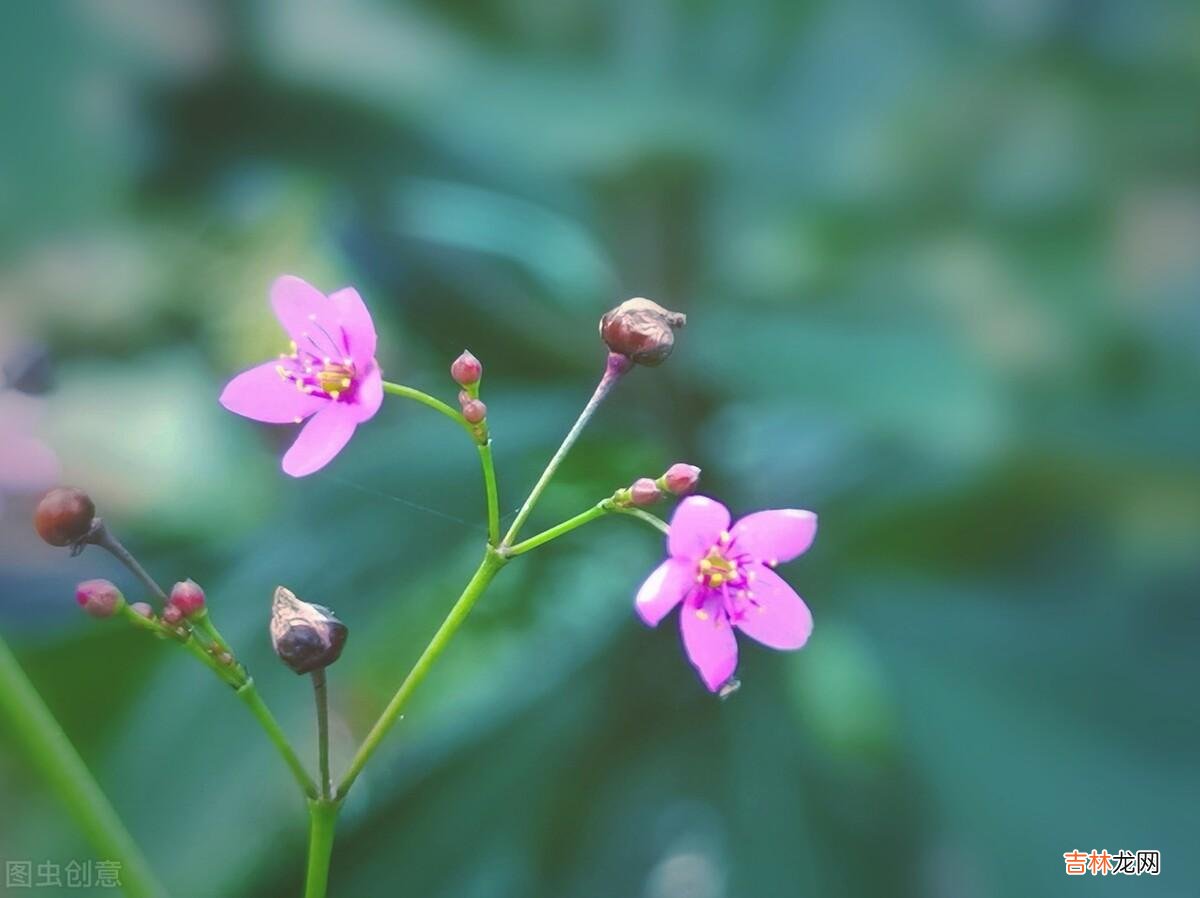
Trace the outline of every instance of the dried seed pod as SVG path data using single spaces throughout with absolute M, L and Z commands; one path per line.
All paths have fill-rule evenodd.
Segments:
M 339 658 L 348 634 L 348 628 L 325 607 L 303 601 L 285 587 L 280 586 L 275 590 L 270 621 L 270 632 L 273 646 L 280 659 L 297 674 L 305 674 L 330 666 Z

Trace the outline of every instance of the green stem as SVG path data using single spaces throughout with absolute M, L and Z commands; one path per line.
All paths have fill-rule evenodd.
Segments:
M 338 800 L 343 799 L 369 759 L 400 715 L 408 699 L 428 673 L 433 664 L 445 649 L 470 612 L 476 601 L 506 562 L 505 558 L 490 547 L 483 560 L 443 622 L 402 683 L 356 753 L 337 791 Z
M 245 684 L 236 690 L 237 695 L 250 710 L 289 768 L 301 789 L 309 799 L 316 799 L 317 789 L 311 778 L 293 749 L 282 729 L 263 701 L 256 688 L 252 678 L 248 678 Z
M 495 546 L 499 544 L 500 536 L 500 518 L 497 483 L 492 453 L 491 439 L 477 445 L 482 467 L 487 498 L 489 544 Z
M 198 614 L 190 618 L 190 622 L 199 629 L 222 651 L 234 658 L 234 652 L 227 642 L 217 629 L 206 609 L 202 609 Z
M 610 352 L 605 370 L 592 396 L 552 457 L 521 508 L 501 543 L 502 548 L 511 546 L 534 507 L 568 453 L 600 405 L 631 364 L 626 357 Z
M 168 596 L 158 583 L 140 564 L 136 559 L 112 533 L 102 519 L 97 518 L 89 535 L 87 541 L 104 549 L 114 556 L 141 581 L 143 585 L 165 605 L 168 600 Z
M 4 642 L 0 638 L 0 717 L 6 721 L 5 728 L 25 750 L 31 762 L 42 774 L 99 856 L 104 859 L 121 861 L 120 880 L 126 894 L 134 898 L 152 898 L 165 894 L 127 830 L 88 769 Z
M 325 668 L 320 668 L 313 671 L 311 675 L 314 693 L 318 734 L 318 748 L 321 798 L 326 799 L 332 798 L 332 784 L 330 772 L 329 751 L 327 683 Z
M 474 441 L 476 436 L 471 424 L 456 410 L 449 405 L 424 392 L 408 386 L 384 381 L 383 388 L 386 393 L 415 400 L 443 414 L 463 427 Z
M 612 500 L 606 499 L 585 511 L 517 544 L 512 546 L 506 550 L 506 556 L 513 557 L 520 555 L 561 536 L 611 511 L 610 504 Z
M 613 498 L 608 498 L 581 513 L 558 524 L 503 551 L 506 557 L 516 557 L 568 533 L 608 513 L 624 514 L 640 519 L 666 534 L 669 529 L 667 524 L 659 518 L 640 509 L 619 506 L 615 504 Z
M 487 502 L 489 545 L 496 546 L 499 542 L 499 511 L 497 485 L 492 453 L 491 440 L 487 437 L 486 428 L 473 426 L 457 411 L 447 404 L 424 392 L 404 385 L 383 381 L 384 392 L 394 395 L 415 400 L 443 414 L 463 427 L 476 445 L 479 454 L 484 479 Z
M 340 802 L 324 799 L 309 800 L 310 831 L 308 860 L 305 893 L 305 898 L 325 898 L 326 893 L 337 818 L 340 807 Z
M 669 526 L 666 522 L 654 515 L 637 508 L 632 508 L 614 507 L 612 510 L 616 513 L 623 514 L 634 517 L 646 523 L 655 528 L 665 535 L 669 533 Z

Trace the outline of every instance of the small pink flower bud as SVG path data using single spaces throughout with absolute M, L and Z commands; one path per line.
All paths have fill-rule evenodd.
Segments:
M 662 482 L 667 491 L 677 496 L 686 495 L 694 490 L 698 483 L 701 471 L 699 467 L 684 463 L 675 463 L 663 475 Z
M 674 330 L 681 328 L 686 324 L 686 316 L 668 310 L 648 299 L 634 298 L 624 302 L 604 315 L 600 322 L 600 335 L 611 351 L 626 357 L 635 363 L 647 366 L 658 366 L 671 354 L 674 341 Z
M 462 387 L 471 387 L 478 383 L 482 375 L 482 364 L 470 351 L 464 350 L 460 356 L 453 362 L 450 369 L 452 378 Z
M 662 492 L 653 479 L 643 477 L 634 482 L 629 491 L 631 504 L 641 507 L 652 505 L 662 499 Z
M 175 626 L 182 622 L 184 617 L 183 613 L 179 607 L 173 604 L 168 604 L 164 609 L 162 615 L 162 619 L 164 623 L 170 626 Z
M 131 610 L 138 615 L 147 619 L 152 619 L 154 615 L 153 609 L 148 603 L 142 602 L 138 602 L 130 605 Z
M 465 419 L 471 424 L 478 424 L 484 420 L 487 414 L 487 408 L 483 401 L 472 399 L 462 405 L 462 412 Z
M 40 537 L 50 545 L 62 547 L 77 543 L 89 535 L 95 514 L 95 505 L 85 491 L 74 488 L 59 487 L 51 490 L 42 498 L 35 510 L 34 525 Z
M 97 618 L 105 618 L 110 617 L 118 611 L 124 604 L 124 597 L 116 586 L 110 581 L 103 579 L 92 579 L 80 583 L 76 588 L 76 600 L 86 613 Z
M 201 612 L 205 607 L 205 595 L 203 589 L 192 580 L 188 579 L 175 584 L 170 593 L 169 604 L 179 609 L 183 616 L 190 617 Z

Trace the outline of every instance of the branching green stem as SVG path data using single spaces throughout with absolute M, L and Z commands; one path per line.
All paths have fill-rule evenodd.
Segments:
M 258 693 L 252 678 L 248 678 L 245 684 L 236 690 L 236 694 L 250 710 L 287 765 L 297 783 L 307 798 L 314 800 L 317 796 L 317 789 L 311 777 L 298 757 L 280 726 Z
M 613 498 L 608 498 L 577 515 L 558 524 L 503 551 L 507 557 L 516 557 L 564 535 L 598 518 L 611 513 L 628 515 L 644 521 L 665 534 L 668 530 L 667 524 L 655 516 L 637 508 L 626 507 L 616 504 Z
M 521 529 L 543 492 L 550 482 L 568 453 L 603 401 L 630 366 L 627 358 L 610 352 L 605 370 L 592 396 L 552 457 L 522 506 L 501 543 L 502 548 L 512 546 Z
M 489 541 L 489 545 L 496 546 L 499 542 L 499 514 L 498 495 L 491 443 L 484 425 L 476 426 L 469 423 L 462 414 L 449 405 L 422 391 L 400 384 L 384 381 L 383 386 L 385 393 L 415 400 L 441 413 L 463 427 L 476 445 L 479 454 L 486 492 Z
M 0 638 L 0 720 L 4 720 L 4 727 L 25 750 L 31 763 L 38 769 L 100 857 L 121 862 L 120 877 L 125 894 L 135 898 L 159 898 L 165 891 L 96 781 L 4 642 Z
M 506 562 L 503 556 L 489 547 L 483 560 L 427 646 L 420 656 L 359 748 L 340 784 L 336 794 L 339 800 L 343 799 L 369 759 L 400 715 L 412 693 L 423 680 L 462 624 L 480 596 Z
M 424 392 L 408 386 L 384 381 L 383 388 L 386 393 L 414 400 L 423 404 L 441 413 L 461 426 L 475 441 L 475 434 L 471 424 L 464 418 L 462 414 L 446 403 Z

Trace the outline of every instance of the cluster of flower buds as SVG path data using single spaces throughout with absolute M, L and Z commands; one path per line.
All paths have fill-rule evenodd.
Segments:
M 235 686 L 245 678 L 227 644 L 207 619 L 206 599 L 203 589 L 192 579 L 177 582 L 166 595 L 98 517 L 93 500 L 85 491 L 75 488 L 59 487 L 48 492 L 39 503 L 34 514 L 34 526 L 39 535 L 53 547 L 70 547 L 76 554 L 88 545 L 95 545 L 111 553 L 139 578 L 148 591 L 162 599 L 164 604 L 160 614 L 147 602 L 128 603 L 118 587 L 107 579 L 89 579 L 78 584 L 75 593 L 77 603 L 85 613 L 96 618 L 110 618 L 120 614 L 129 622 L 160 637 L 186 642 L 198 631 L 204 635 L 195 642 L 220 665 L 231 669 L 225 676 Z
M 618 491 L 613 500 L 616 504 L 628 507 L 646 507 L 654 505 L 669 495 L 676 496 L 683 496 L 693 492 L 699 480 L 700 468 L 686 463 L 675 463 L 657 479 L 645 477 L 639 478 L 629 487 Z
M 328 608 L 302 600 L 285 587 L 280 586 L 275 590 L 269 627 L 273 647 L 279 658 L 297 674 L 305 674 L 326 668 L 338 660 L 348 635 L 348 629 Z
M 633 363 L 651 367 L 660 365 L 670 355 L 674 345 L 674 331 L 686 325 L 686 316 L 666 309 L 654 302 L 644 298 L 632 298 L 606 313 L 601 319 L 599 328 L 601 337 L 612 352 L 625 357 Z
M 479 388 L 483 370 L 481 362 L 469 350 L 465 350 L 453 362 L 450 370 L 452 378 L 462 388 L 458 395 L 461 412 L 466 420 L 476 431 L 479 439 L 486 439 L 486 427 L 484 423 L 487 413 L 487 407 L 479 398 Z

